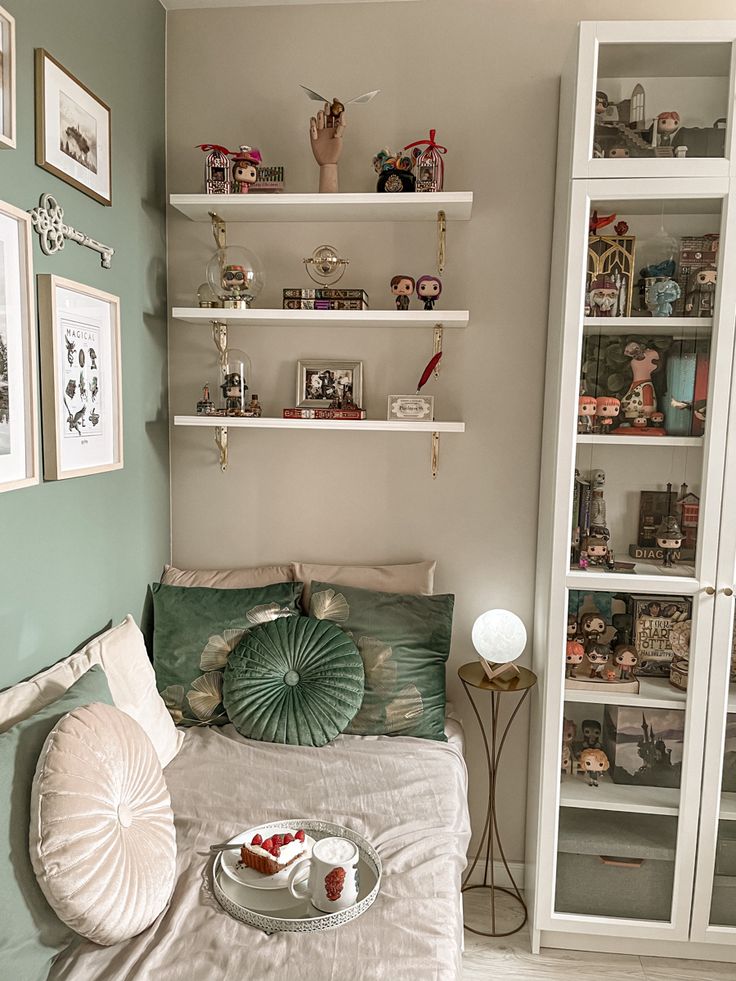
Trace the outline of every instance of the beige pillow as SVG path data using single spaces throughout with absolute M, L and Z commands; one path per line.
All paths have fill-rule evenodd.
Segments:
M 182 570 L 166 564 L 160 582 L 167 585 L 193 587 L 226 588 L 236 589 L 252 588 L 294 581 L 293 568 L 290 564 L 226 570 Z
M 303 608 L 309 610 L 311 590 L 310 583 L 314 581 L 384 592 L 429 595 L 433 594 L 436 560 L 404 564 L 368 566 L 334 565 L 304 563 L 294 562 L 294 579 L 305 583 L 302 599 Z
M 100 664 L 105 672 L 115 706 L 136 720 L 152 741 L 162 766 L 166 766 L 177 754 L 185 734 L 176 728 L 157 690 L 154 671 L 146 650 L 143 636 L 130 614 L 122 623 L 97 637 L 81 650 L 31 678 L 0 693 L 0 732 L 29 717 L 58 698 L 94 664 Z
M 57 916 L 75 932 L 98 944 L 109 946 L 137 935 L 151 924 L 167 906 L 173 890 L 176 872 L 176 836 L 169 794 L 154 747 L 140 726 L 127 714 L 110 705 L 95 702 L 64 715 L 47 737 L 36 768 L 31 799 L 30 855 L 38 883 Z

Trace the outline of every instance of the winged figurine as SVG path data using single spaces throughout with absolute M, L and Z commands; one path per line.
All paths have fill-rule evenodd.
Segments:
M 328 99 L 308 87 L 300 85 L 310 99 L 324 104 L 330 108 L 328 114 L 332 122 L 327 125 L 333 125 L 337 122 L 344 111 L 347 105 L 356 104 L 364 104 L 370 102 L 381 90 L 376 90 L 365 93 L 344 103 L 336 98 Z

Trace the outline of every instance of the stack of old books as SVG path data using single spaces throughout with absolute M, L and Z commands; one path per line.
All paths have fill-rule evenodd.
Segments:
M 283 290 L 283 309 L 294 310 L 368 310 L 368 294 L 363 289 L 354 289 L 327 287 L 315 288 L 289 288 Z

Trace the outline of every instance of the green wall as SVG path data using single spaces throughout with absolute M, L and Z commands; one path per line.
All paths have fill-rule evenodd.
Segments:
M 42 255 L 34 234 L 34 273 L 56 273 L 121 296 L 125 467 L 121 471 L 55 482 L 0 494 L 0 688 L 9 685 L 68 654 L 88 637 L 130 611 L 140 623 L 146 600 L 146 587 L 170 554 L 165 253 L 165 12 L 157 0 L 0 0 L 17 21 L 17 150 L 0 150 L 0 198 L 26 210 L 36 205 L 42 192 L 53 193 L 65 209 L 65 221 L 116 249 L 111 270 L 102 270 L 97 254 L 69 242 L 54 258 Z M 113 206 L 108 209 L 34 165 L 34 50 L 42 46 L 112 108 Z

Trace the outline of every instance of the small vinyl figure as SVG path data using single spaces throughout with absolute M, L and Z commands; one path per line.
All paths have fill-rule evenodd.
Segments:
M 619 291 L 612 279 L 602 276 L 598 276 L 592 280 L 589 291 L 590 309 L 590 317 L 610 317 L 614 315 L 614 309 L 617 303 Z
M 224 303 L 233 302 L 240 302 L 244 299 L 247 279 L 245 267 L 241 265 L 232 265 L 224 265 L 221 281 L 222 288 L 227 297 Z
M 657 546 L 663 551 L 663 566 L 671 569 L 674 565 L 674 553 L 681 549 L 683 538 L 683 534 L 675 517 L 671 514 L 664 517 L 656 533 L 656 540 Z
M 630 152 L 628 148 L 622 145 L 614 145 L 609 150 L 607 156 L 611 159 L 621 159 L 630 157 Z
M 584 719 L 581 727 L 582 737 L 582 748 L 602 749 L 601 739 L 602 731 L 602 726 L 597 720 L 589 719 Z
M 667 111 L 659 114 L 656 119 L 656 134 L 652 145 L 659 146 L 672 146 L 674 137 L 680 126 L 680 116 L 678 112 L 674 111 Z
M 598 397 L 596 401 L 596 411 L 597 429 L 599 433 L 604 434 L 610 432 L 613 425 L 614 420 L 619 414 L 621 402 L 617 397 Z
M 566 666 L 565 677 L 572 679 L 576 678 L 575 669 L 583 662 L 585 655 L 585 650 L 582 644 L 575 640 L 569 640 L 566 644 Z
M 257 182 L 257 169 L 262 161 L 262 156 L 258 149 L 243 145 L 233 157 L 232 166 L 233 193 L 245 194 L 249 192 L 251 185 Z
M 614 653 L 614 664 L 620 669 L 620 678 L 623 680 L 630 680 L 633 670 L 638 663 L 639 657 L 636 648 L 629 644 L 623 644 L 616 647 Z
M 606 566 L 609 552 L 608 541 L 602 534 L 594 533 L 596 534 L 590 534 L 583 540 L 583 548 L 586 552 L 589 564 L 593 566 Z
M 640 430 L 646 430 L 648 427 L 648 421 L 645 415 L 641 414 L 631 420 L 631 424 L 633 428 Z
M 609 99 L 606 93 L 600 90 L 595 92 L 595 116 L 602 116 L 609 105 Z
M 595 643 L 587 647 L 586 654 L 590 667 L 589 677 L 592 679 L 597 677 L 601 677 L 603 672 L 610 660 L 610 649 L 608 645 Z
M 258 400 L 258 394 L 252 394 L 250 403 L 244 409 L 243 415 L 247 417 L 258 418 L 262 417 L 262 408 Z
M 591 434 L 593 431 L 593 420 L 596 416 L 597 402 L 596 398 L 591 396 L 583 395 L 578 398 L 578 419 L 577 432 L 580 434 Z
M 420 277 L 416 282 L 416 290 L 417 296 L 424 304 L 424 309 L 430 311 L 434 309 L 435 303 L 441 294 L 442 290 L 442 285 L 441 281 L 438 277 L 430 275 L 425 275 Z
M 592 787 L 598 787 L 598 782 L 599 776 L 608 771 L 610 765 L 608 758 L 602 749 L 583 749 L 578 756 L 578 761 L 583 772 L 586 774 L 588 785 Z
M 215 414 L 215 406 L 210 397 L 209 385 L 204 385 L 203 387 L 201 399 L 196 403 L 196 415 L 211 415 Z
M 650 429 L 662 430 L 663 435 L 665 430 L 663 428 L 665 420 L 665 415 L 660 411 L 656 411 L 651 414 L 648 421 Z
M 606 629 L 606 622 L 598 613 L 584 613 L 579 622 L 580 626 L 580 633 L 587 648 L 591 644 L 597 642 Z
M 717 267 L 713 265 L 708 265 L 694 272 L 691 278 L 688 292 L 685 297 L 684 312 L 695 317 L 713 317 L 717 275 Z
M 567 641 L 575 640 L 578 634 L 578 625 L 576 616 L 573 614 L 568 614 L 566 633 Z
M 581 549 L 578 560 L 578 567 L 582 570 L 586 570 L 590 564 L 588 558 L 587 553 L 583 547 Z
M 646 304 L 654 317 L 670 317 L 673 310 L 673 304 L 681 297 L 681 290 L 679 284 L 670 278 L 662 280 L 656 280 L 647 286 L 645 293 Z
M 577 728 L 574 722 L 568 719 L 563 719 L 562 751 L 561 770 L 562 775 L 572 774 L 573 770 L 573 756 L 572 745 L 575 739 L 577 732 Z
M 243 414 L 244 394 L 248 387 L 242 375 L 238 372 L 233 371 L 225 374 L 224 381 L 220 387 L 225 401 L 225 410 L 228 415 L 237 415 L 239 416 Z
M 397 275 L 392 278 L 390 284 L 392 295 L 394 296 L 397 310 L 401 311 L 405 311 L 409 309 L 410 298 L 413 294 L 416 286 L 414 278 L 407 275 Z

